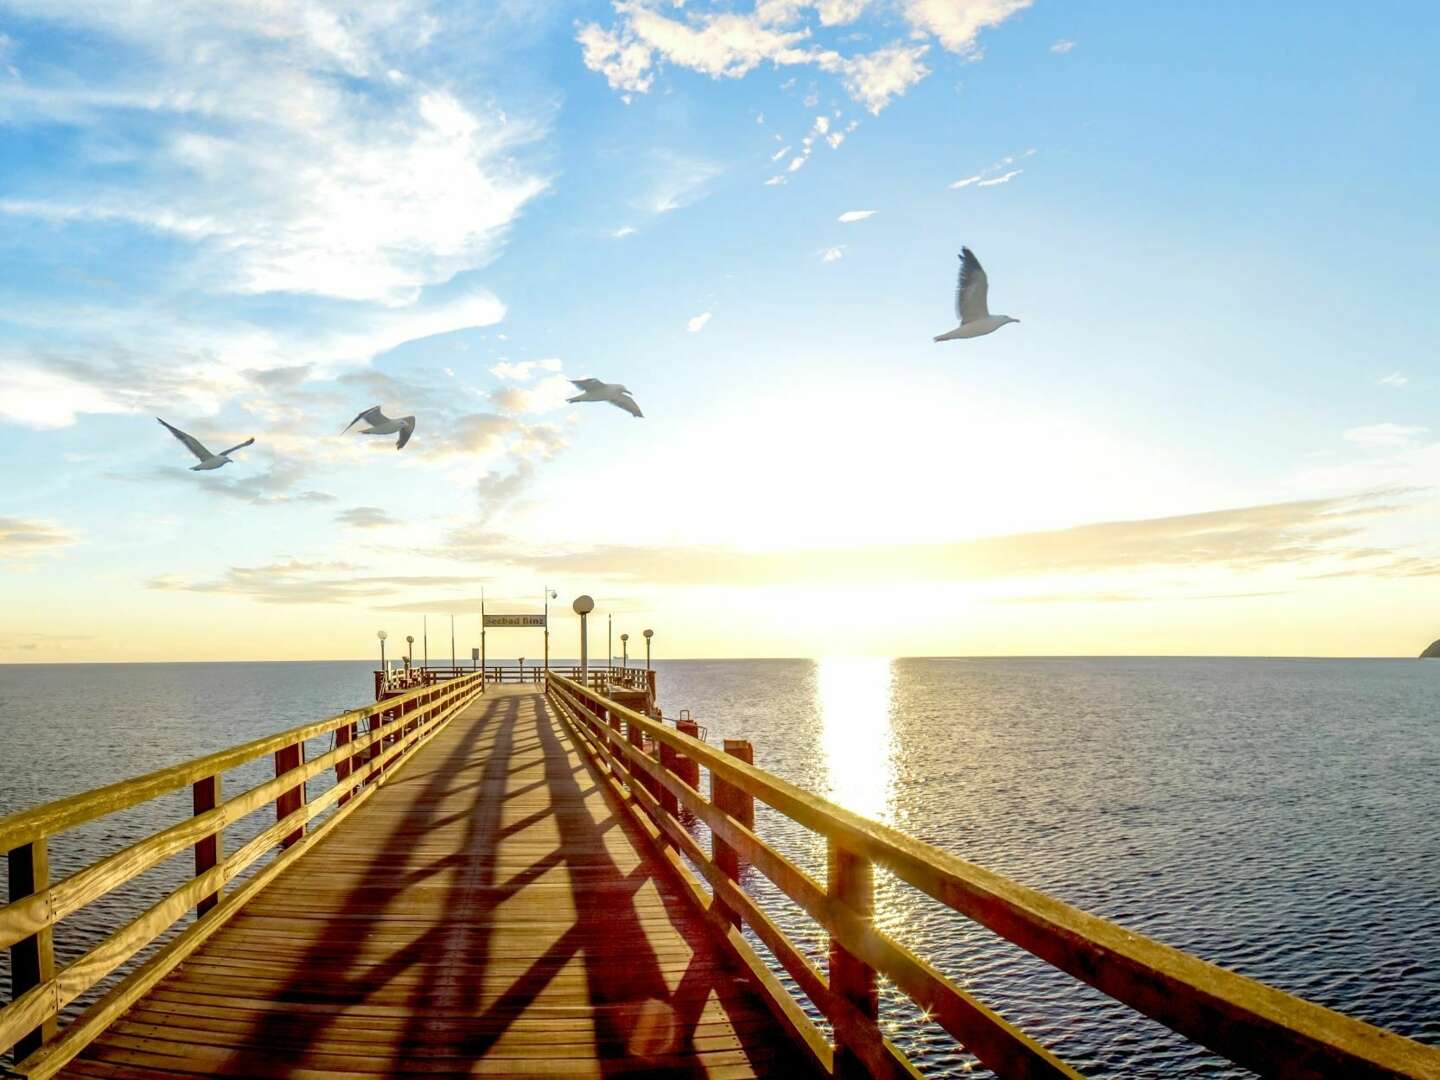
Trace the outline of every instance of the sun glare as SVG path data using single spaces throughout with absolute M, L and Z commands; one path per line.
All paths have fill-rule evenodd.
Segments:
M 830 798 L 860 815 L 887 821 L 894 780 L 893 737 L 891 718 L 892 661 L 887 658 L 827 658 L 816 661 L 816 696 L 822 724 L 822 740 Z

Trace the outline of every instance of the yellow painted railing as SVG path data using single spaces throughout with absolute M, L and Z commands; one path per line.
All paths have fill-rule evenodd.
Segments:
M 775 1015 L 812 1053 L 818 1066 L 839 1076 L 907 1076 L 915 1071 L 880 1032 L 876 980 L 883 975 L 978 1059 L 1002 1077 L 1077 1077 L 1075 1070 L 874 925 L 873 870 L 876 866 L 1061 970 L 1244 1067 L 1275 1077 L 1418 1077 L 1440 1080 L 1440 1048 L 1427 1046 L 1269 987 L 1127 930 L 833 804 L 751 764 L 749 743 L 728 741 L 722 751 L 551 671 L 546 693 L 572 735 L 650 836 L 734 952 L 766 990 Z M 828 971 L 821 972 L 739 884 L 741 861 L 765 876 L 829 935 Z M 757 799 L 824 839 L 828 849 L 828 879 L 823 884 L 755 834 L 753 806 Z M 833 1045 L 736 928 L 747 925 L 832 1026 Z M 709 828 L 711 851 L 704 850 L 677 815 L 681 807 Z M 700 792 L 699 766 L 710 772 L 710 797 Z M 708 890 L 688 867 L 698 866 Z
M 14 1047 L 17 1073 L 40 1079 L 53 1074 L 119 1015 L 203 942 L 284 868 L 369 798 L 391 766 L 446 725 L 482 688 L 476 674 L 420 688 L 349 712 L 0 819 L 0 850 L 9 853 L 9 903 L 0 908 L 0 947 L 11 948 L 12 1000 L 0 1009 L 0 1053 Z M 195 875 L 77 959 L 57 970 L 52 938 L 55 925 L 187 848 L 194 848 Z M 71 829 L 188 787 L 192 790 L 193 815 L 53 883 L 49 879 L 51 843 Z M 58 1031 L 62 1012 L 195 909 L 196 921 Z M 273 754 L 276 777 L 226 800 L 220 787 L 223 773 Z M 273 802 L 277 821 L 231 854 L 224 853 L 224 829 Z M 282 853 L 230 893 L 226 884 L 278 846 Z M 305 741 L 332 735 L 334 748 L 306 762 Z M 307 798 L 307 781 L 333 769 L 334 784 Z M 333 806 L 333 812 L 314 829 L 309 823 Z

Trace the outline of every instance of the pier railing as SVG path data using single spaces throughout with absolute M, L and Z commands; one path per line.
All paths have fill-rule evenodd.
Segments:
M 974 1056 L 1002 1077 L 1079 1077 L 1079 1073 L 875 925 L 873 871 L 876 866 L 1049 964 L 1241 1065 L 1270 1077 L 1440 1077 L 1440 1048 L 1430 1047 L 1274 989 L 1127 930 L 856 814 L 752 765 L 749 742 L 726 740 L 723 751 L 616 702 L 552 670 L 546 693 L 574 737 L 654 841 L 734 953 L 766 990 L 774 1015 L 811 1051 L 819 1067 L 838 1076 L 914 1076 L 914 1069 L 881 1033 L 877 980 L 884 976 Z M 829 935 L 828 971 L 821 972 L 740 884 L 742 862 L 761 873 Z M 755 833 L 756 799 L 822 838 L 828 847 L 828 879 L 822 883 Z M 833 1029 L 834 1046 L 737 928 L 744 923 L 766 947 Z M 678 815 L 682 808 L 710 829 L 711 846 L 706 852 Z M 710 772 L 709 798 L 700 792 L 699 768 Z M 689 870 L 698 867 L 709 889 Z
M 487 664 L 483 666 L 445 665 L 416 666 L 397 670 L 411 673 L 409 677 L 439 681 L 468 676 L 483 672 L 488 683 L 506 684 L 525 683 L 540 685 L 544 683 L 546 673 L 542 663 L 521 665 Z M 654 673 L 642 667 L 607 666 L 589 666 L 589 683 L 592 688 L 603 689 L 606 685 L 645 689 L 654 682 Z M 578 682 L 581 678 L 581 668 L 570 665 L 552 665 L 548 670 Z M 377 688 L 380 684 L 381 673 L 376 671 Z
M 9 852 L 9 902 L 0 908 L 0 946 L 11 949 L 11 1000 L 0 1009 L 0 1054 L 14 1047 L 17 1073 L 35 1078 L 49 1077 L 220 927 L 277 874 L 368 799 L 389 768 L 444 727 L 482 688 L 475 672 L 450 681 L 426 685 L 371 705 L 0 819 L 0 851 Z M 54 926 L 190 847 L 194 852 L 194 876 L 71 962 L 57 969 L 53 943 Z M 48 878 L 53 842 L 76 827 L 144 804 L 189 786 L 194 814 L 52 883 Z M 196 921 L 57 1031 L 64 1010 L 162 936 L 194 909 Z M 228 798 L 221 792 L 224 773 L 273 755 L 275 778 Z M 224 850 L 225 828 L 273 803 L 276 821 L 229 855 Z M 226 885 L 278 846 L 280 853 L 230 892 Z M 306 761 L 306 741 L 330 735 L 334 749 Z M 307 781 L 333 769 L 334 783 L 320 793 L 307 792 Z M 329 810 L 329 817 L 311 829 L 312 820 Z

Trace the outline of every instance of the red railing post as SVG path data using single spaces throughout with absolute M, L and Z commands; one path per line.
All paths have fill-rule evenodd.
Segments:
M 274 755 L 276 777 L 301 767 L 304 760 L 304 742 L 297 742 L 276 751 Z M 282 820 L 305 804 L 305 786 L 303 782 L 281 793 L 276 800 L 276 809 L 277 821 Z M 305 833 L 302 826 L 286 835 L 280 842 L 282 847 L 288 847 L 301 839 Z
M 194 814 L 198 816 L 216 808 L 220 804 L 221 790 L 221 777 L 217 774 L 194 782 L 192 786 L 192 805 Z M 197 840 L 194 846 L 194 857 L 195 873 L 197 877 L 216 866 L 223 851 L 223 832 L 217 829 L 215 833 Z M 206 895 L 197 902 L 196 909 L 197 916 L 203 916 L 218 903 L 221 891 L 217 888 L 215 892 Z
M 52 927 L 46 926 L 10 946 L 10 967 L 11 1001 L 17 999 L 33 988 L 54 979 L 55 971 Z M 8 852 L 8 898 L 12 903 L 49 887 L 49 863 L 47 838 L 41 837 Z M 14 1060 L 18 1062 L 40 1047 L 44 1041 L 55 1034 L 57 1020 L 52 1016 L 14 1043 Z
M 349 778 L 355 766 L 356 755 L 347 755 L 340 758 L 336 763 L 335 768 L 337 785 L 342 784 Z M 337 748 L 351 744 L 354 740 L 356 732 L 356 723 L 352 721 L 341 726 L 336 732 L 336 744 Z M 338 798 L 338 805 L 345 805 L 352 797 L 353 789 L 348 789 Z
M 829 981 L 832 994 L 858 1011 L 861 1027 L 855 1030 L 831 1017 L 837 1035 L 833 1074 L 843 1080 L 867 1078 L 872 1075 L 851 1043 L 861 1040 L 873 1047 L 882 1045 L 882 1036 L 878 1028 L 878 990 L 875 970 L 851 954 L 832 935 L 829 945 Z M 828 894 L 831 899 L 845 905 L 868 925 L 873 922 L 874 894 L 873 865 L 869 860 L 847 851 L 831 838 L 828 845 Z M 841 1035 L 842 1026 L 849 1034 Z
M 711 770 L 711 800 L 715 806 L 748 828 L 754 828 L 754 797 L 743 789 L 723 779 Z M 738 852 L 712 832 L 712 854 L 717 867 L 727 876 L 739 883 L 740 859 Z M 724 739 L 724 752 L 749 764 L 753 764 L 753 748 L 750 740 Z M 730 920 L 738 925 L 740 921 L 738 914 L 729 911 Z

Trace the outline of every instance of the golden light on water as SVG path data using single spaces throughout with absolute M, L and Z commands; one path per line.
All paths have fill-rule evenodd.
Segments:
M 821 740 L 827 774 L 829 797 L 848 809 L 868 817 L 886 821 L 895 777 L 891 716 L 892 662 L 888 659 L 864 658 L 828 658 L 817 661 L 815 679 L 817 704 L 821 722 Z

